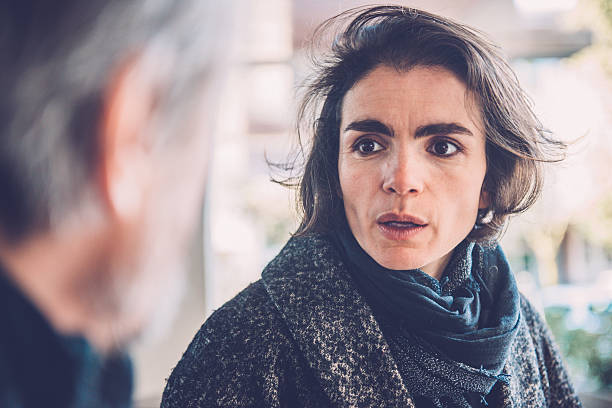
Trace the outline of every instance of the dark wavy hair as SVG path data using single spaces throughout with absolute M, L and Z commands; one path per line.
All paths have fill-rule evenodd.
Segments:
M 312 48 L 325 39 L 332 43 L 328 52 L 313 58 L 315 72 L 306 82 L 305 92 L 298 114 L 299 153 L 283 168 L 295 173 L 279 183 L 298 188 L 298 208 L 303 214 L 296 235 L 312 232 L 326 232 L 335 226 L 344 216 L 337 166 L 342 103 L 345 94 L 357 82 L 378 66 L 385 65 L 404 73 L 415 66 L 440 67 L 449 70 L 462 80 L 479 105 L 485 129 L 487 170 L 483 187 L 489 194 L 490 204 L 487 209 L 479 211 L 475 226 L 467 238 L 480 242 L 496 240 L 502 232 L 508 216 L 525 211 L 537 200 L 543 184 L 542 163 L 563 160 L 567 145 L 553 139 L 534 114 L 530 101 L 498 48 L 476 30 L 446 18 L 419 10 L 398 6 L 375 6 L 352 9 L 326 21 L 315 32 Z M 303 131 L 313 134 L 304 147 Z

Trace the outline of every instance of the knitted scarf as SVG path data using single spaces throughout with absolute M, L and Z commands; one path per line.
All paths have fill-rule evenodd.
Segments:
M 520 321 L 520 297 L 508 263 L 500 247 L 488 248 L 465 240 L 455 248 L 451 259 L 439 281 L 420 270 L 392 270 L 382 267 L 361 248 L 346 224 L 336 230 L 334 238 L 345 257 L 351 273 L 362 293 L 371 305 L 377 315 L 382 317 L 381 327 L 389 343 L 407 388 L 418 399 L 426 399 L 434 406 L 474 406 L 474 396 L 483 397 L 489 394 L 497 380 L 507 381 L 502 371 Z

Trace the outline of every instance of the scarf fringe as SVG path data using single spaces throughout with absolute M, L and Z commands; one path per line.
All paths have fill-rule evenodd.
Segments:
M 511 375 L 506 373 L 500 372 L 502 373 L 497 374 L 493 371 L 485 369 L 482 365 L 481 366 L 478 371 L 482 374 L 490 378 L 494 378 L 499 381 L 503 382 L 504 384 L 509 385 L 510 381 Z

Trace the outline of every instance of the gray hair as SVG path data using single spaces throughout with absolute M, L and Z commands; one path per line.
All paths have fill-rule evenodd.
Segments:
M 194 0 L 173 1 L 169 0 L 65 0 L 58 2 L 27 0 L 6 0 L 0 6 L 0 90 L 0 234 L 8 243 L 17 243 L 34 232 L 50 228 L 78 205 L 88 188 L 97 165 L 100 148 L 97 143 L 105 88 L 112 73 L 119 62 L 137 53 L 142 61 L 174 60 L 174 64 L 166 69 L 171 77 L 156 105 L 166 126 L 180 122 L 177 113 L 202 84 L 201 79 L 210 76 L 217 67 L 216 61 L 225 38 L 221 13 L 228 8 L 225 2 Z M 171 144 L 169 140 L 155 139 L 152 143 Z M 165 137 L 175 132 L 158 132 Z M 165 67 L 154 67 L 158 71 Z

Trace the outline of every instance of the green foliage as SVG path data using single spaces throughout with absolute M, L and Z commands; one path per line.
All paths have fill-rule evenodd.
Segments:
M 571 58 L 576 61 L 580 61 L 584 64 L 595 62 L 600 65 L 603 71 L 608 77 L 612 77 L 612 0 L 581 0 L 574 16 L 578 27 L 591 31 L 593 35 L 593 44 L 578 52 Z
M 559 345 L 567 363 L 571 374 L 578 382 L 591 384 L 600 389 L 612 389 L 612 303 L 605 309 L 598 309 L 591 307 L 589 311 L 590 316 L 588 327 L 571 327 L 569 323 L 570 307 L 550 307 L 545 310 L 546 319 Z

